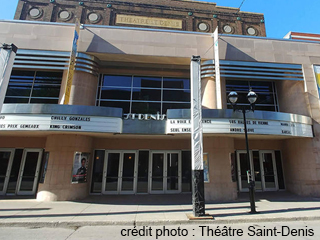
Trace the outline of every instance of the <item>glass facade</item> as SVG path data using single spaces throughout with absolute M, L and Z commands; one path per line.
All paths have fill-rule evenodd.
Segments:
M 60 88 L 62 79 L 62 72 L 54 72 L 32 71 L 27 71 L 13 70 L 10 79 L 8 86 L 4 103 L 40 103 L 57 104 L 59 99 Z
M 99 83 L 97 97 L 97 106 L 114 107 L 123 108 L 123 113 L 155 113 L 166 114 L 167 109 L 177 109 L 190 108 L 190 80 L 182 78 L 154 77 L 132 76 L 102 75 Z
M 234 80 L 226 80 L 226 98 L 230 92 L 233 91 L 237 92 L 239 97 L 236 105 L 250 105 L 246 98 L 247 95 L 250 89 L 255 92 L 258 96 L 255 106 L 255 110 L 270 111 L 278 111 L 278 104 L 276 92 L 275 87 L 275 83 L 270 81 L 256 81 Z M 232 109 L 231 103 L 230 105 L 229 101 L 227 107 L 230 109 Z

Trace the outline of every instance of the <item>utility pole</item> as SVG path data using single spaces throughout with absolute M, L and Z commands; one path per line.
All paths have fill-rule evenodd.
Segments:
M 191 137 L 192 159 L 192 191 L 193 213 L 195 217 L 200 217 L 205 216 L 205 207 L 204 184 L 203 159 L 203 140 L 202 117 L 201 90 L 201 79 L 200 68 L 201 60 L 200 56 L 192 56 L 191 61 L 190 67 L 191 77 Z

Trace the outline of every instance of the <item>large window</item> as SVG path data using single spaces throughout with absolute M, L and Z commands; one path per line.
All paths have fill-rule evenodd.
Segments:
M 11 75 L 4 103 L 46 103 L 57 104 L 58 102 L 62 77 L 62 72 L 54 72 L 32 71 L 22 71 L 14 70 Z
M 250 89 L 255 92 L 258 96 L 255 106 L 255 110 L 270 111 L 278 111 L 277 94 L 276 96 L 275 84 L 274 82 L 266 81 L 256 81 L 234 80 L 226 80 L 226 97 L 231 91 L 235 91 L 238 93 L 239 97 L 237 104 L 240 105 L 249 105 L 248 101 L 247 101 L 246 97 Z M 231 109 L 232 107 L 230 103 L 228 103 L 228 108 Z
M 151 77 L 131 76 L 102 75 L 99 84 L 97 98 L 97 106 L 116 107 L 123 108 L 123 113 L 155 113 L 166 114 L 167 109 L 179 109 L 190 108 L 190 80 L 181 78 Z

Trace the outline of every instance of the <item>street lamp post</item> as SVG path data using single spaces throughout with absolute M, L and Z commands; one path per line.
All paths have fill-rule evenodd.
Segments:
M 238 99 L 238 93 L 233 91 L 229 93 L 228 98 L 229 101 L 232 105 L 234 111 L 237 111 L 242 112 L 243 116 L 244 126 L 245 137 L 247 157 L 247 169 L 248 167 L 247 174 L 249 186 L 249 190 L 250 204 L 251 209 L 250 213 L 253 214 L 257 213 L 255 205 L 255 183 L 253 177 L 253 173 L 251 173 L 250 161 L 249 150 L 248 138 L 247 129 L 246 113 L 252 111 L 253 113 L 254 109 L 254 105 L 257 99 L 257 94 L 254 92 L 250 90 L 247 96 L 247 99 L 250 104 L 250 106 L 245 106 L 245 105 L 240 108 L 238 108 L 236 104 Z

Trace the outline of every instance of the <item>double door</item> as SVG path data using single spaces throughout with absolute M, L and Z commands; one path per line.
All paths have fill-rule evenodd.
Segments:
M 102 193 L 107 194 L 124 194 L 147 193 L 177 193 L 181 192 L 181 155 L 179 151 L 105 151 L 105 159 L 102 188 Z
M 153 151 L 151 153 L 149 177 L 149 193 L 177 193 L 181 192 L 181 159 L 180 152 L 159 152 Z
M 0 195 L 34 195 L 36 190 L 37 185 L 41 161 L 42 153 L 42 149 L 0 149 Z
M 258 191 L 275 191 L 279 189 L 278 181 L 277 170 L 275 159 L 275 155 L 274 151 L 270 150 L 263 150 L 259 151 L 250 151 L 249 158 L 250 156 L 250 170 L 253 175 L 253 178 L 255 182 L 255 189 Z M 247 155 L 246 151 L 237 151 L 238 180 L 239 190 L 243 192 L 248 191 L 248 186 L 249 186 L 248 182 L 247 171 L 248 170 Z

